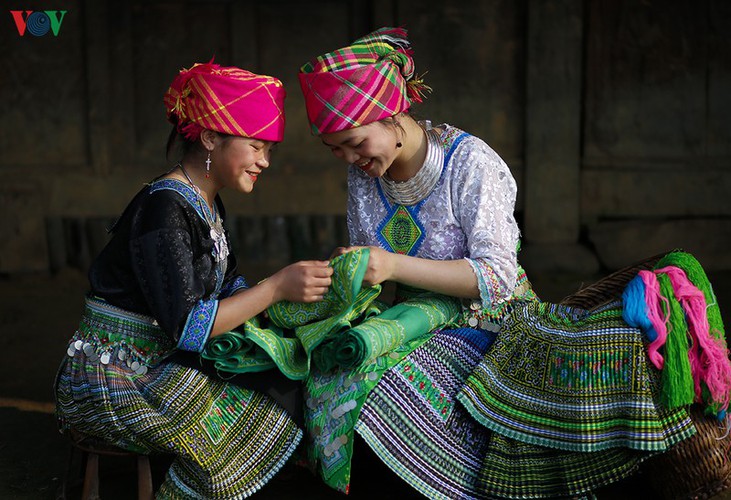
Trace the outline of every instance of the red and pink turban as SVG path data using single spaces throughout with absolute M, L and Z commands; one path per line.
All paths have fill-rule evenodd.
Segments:
M 188 69 L 184 69 L 177 75 L 164 97 L 164 102 L 168 119 L 172 123 L 177 124 L 178 131 L 189 140 L 195 141 L 203 129 L 208 129 L 222 133 L 253 138 L 261 140 L 278 142 L 282 140 L 284 132 L 284 101 L 286 93 L 281 82 L 274 77 L 259 75 L 234 67 L 223 67 L 213 63 L 199 63 Z
M 355 41 L 351 45 L 318 57 L 300 68 L 299 79 L 304 96 L 308 116 L 313 134 L 318 135 L 353 128 L 389 117 L 410 108 L 412 103 L 422 102 L 424 91 L 429 89 L 415 74 L 411 48 L 405 29 L 385 27 L 373 32 Z

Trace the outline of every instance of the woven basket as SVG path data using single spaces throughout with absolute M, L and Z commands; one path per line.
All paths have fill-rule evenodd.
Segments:
M 729 452 L 731 441 L 717 421 L 704 415 L 700 406 L 692 405 L 690 413 L 697 431 L 696 435 L 680 443 L 664 453 L 650 459 L 642 465 L 641 471 L 655 490 L 661 493 L 664 498 L 707 499 L 731 488 L 731 466 L 729 462 Z
M 697 431 L 696 435 L 679 443 L 668 451 L 652 458 L 642 464 L 640 472 L 653 489 L 668 499 L 707 499 L 731 488 L 731 462 L 728 457 L 731 446 L 731 438 L 719 425 L 718 421 L 704 415 L 699 405 L 693 405 L 690 411 L 691 417 Z M 665 253 L 644 260 L 615 272 L 593 284 L 584 288 L 562 300 L 560 304 L 590 309 L 620 297 L 626 285 L 640 270 L 651 269 Z

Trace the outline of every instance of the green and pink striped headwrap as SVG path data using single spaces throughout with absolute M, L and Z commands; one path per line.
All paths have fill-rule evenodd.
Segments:
M 282 140 L 284 132 L 284 101 L 286 93 L 282 84 L 278 79 L 264 75 L 258 75 L 236 67 L 224 67 L 211 63 L 198 63 L 189 69 L 184 69 L 177 75 L 164 97 L 164 102 L 168 119 L 172 123 L 177 124 L 178 131 L 188 140 L 195 141 L 204 128 L 227 134 L 277 142 Z
M 411 104 L 422 102 L 424 91 L 430 90 L 415 74 L 412 52 L 406 30 L 399 28 L 384 27 L 357 40 L 348 46 L 318 57 L 300 68 L 299 79 L 304 96 L 308 116 L 313 134 L 318 135 L 353 128 L 389 117 L 410 108 Z

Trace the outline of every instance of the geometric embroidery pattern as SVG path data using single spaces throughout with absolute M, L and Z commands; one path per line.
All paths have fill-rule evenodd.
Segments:
M 234 280 L 223 287 L 220 293 L 220 298 L 226 298 L 231 296 L 238 291 L 243 289 L 247 289 L 248 285 L 242 275 L 238 275 Z
M 415 217 L 413 217 L 409 210 L 402 205 L 396 205 L 389 215 L 385 218 L 379 228 L 379 233 L 381 241 L 387 244 L 387 250 L 400 254 L 409 255 L 415 254 L 425 236 L 424 229 Z
M 218 300 L 200 300 L 191 311 L 180 337 L 177 347 L 182 350 L 197 352 L 202 351 L 208 338 L 215 319 L 218 307 Z

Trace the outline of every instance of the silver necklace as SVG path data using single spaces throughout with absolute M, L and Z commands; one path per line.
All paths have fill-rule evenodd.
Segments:
M 207 203 L 203 197 L 200 189 L 193 181 L 181 163 L 177 164 L 196 194 L 199 207 L 210 230 L 210 236 L 214 242 L 214 256 L 217 263 L 225 262 L 229 254 L 229 248 L 223 227 L 222 219 L 215 207 L 210 209 L 212 216 L 209 216 L 209 212 Z
M 406 205 L 413 205 L 425 199 L 435 187 L 441 175 L 444 159 L 444 152 L 441 145 L 439 132 L 431 127 L 431 123 L 427 121 L 423 124 L 427 138 L 427 152 L 425 160 L 418 172 L 411 178 L 405 181 L 394 181 L 386 174 L 378 178 L 378 182 L 389 200 L 397 204 Z

